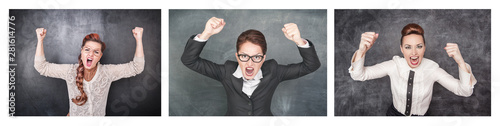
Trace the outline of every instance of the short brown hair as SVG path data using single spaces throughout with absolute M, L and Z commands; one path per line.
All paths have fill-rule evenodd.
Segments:
M 238 38 L 237 41 L 236 47 L 237 49 L 237 53 L 240 49 L 240 47 L 243 43 L 247 42 L 250 42 L 257 45 L 261 47 L 262 51 L 264 54 L 265 56 L 267 49 L 267 44 L 264 36 L 260 31 L 252 29 L 246 31 L 241 33 Z
M 424 31 L 422 27 L 417 24 L 413 23 L 409 23 L 411 24 L 408 24 L 402 29 L 401 34 L 402 35 L 401 38 L 401 46 L 402 44 L 403 37 L 409 35 L 414 34 L 421 35 L 424 41 L 424 45 L 425 44 Z

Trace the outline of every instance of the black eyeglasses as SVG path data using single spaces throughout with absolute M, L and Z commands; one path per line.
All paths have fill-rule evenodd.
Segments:
M 264 56 L 258 55 L 251 56 L 244 54 L 238 54 L 238 59 L 239 57 L 240 61 L 245 62 L 249 61 L 250 59 L 255 63 L 260 63 L 262 60 Z

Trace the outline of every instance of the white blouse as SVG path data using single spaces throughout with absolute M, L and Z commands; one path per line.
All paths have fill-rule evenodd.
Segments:
M 389 75 L 391 84 L 391 89 L 394 107 L 401 113 L 405 113 L 406 106 L 407 86 L 410 70 L 415 71 L 413 83 L 414 83 L 412 97 L 411 114 L 416 115 L 423 115 L 427 112 L 432 96 L 433 85 L 436 81 L 450 91 L 457 95 L 466 97 L 471 96 L 473 92 L 473 88 L 477 81 L 473 75 L 469 64 L 466 63 L 466 68 L 472 73 L 469 73 L 459 68 L 459 76 L 460 80 L 456 79 L 444 70 L 435 62 L 429 59 L 423 58 L 421 63 L 418 67 L 413 69 L 409 67 L 405 59 L 395 55 L 392 60 L 386 61 L 372 66 L 364 67 L 364 62 L 365 58 L 364 56 L 356 62 L 351 62 L 351 66 L 349 69 L 349 73 L 354 80 L 362 81 L 379 78 Z
M 67 85 L 69 98 L 69 112 L 70 116 L 105 116 L 107 100 L 110 86 L 112 82 L 120 79 L 130 77 L 140 73 L 144 70 L 144 63 L 145 65 L 144 57 L 134 57 L 133 61 L 123 64 L 116 64 L 118 65 L 111 64 L 101 65 L 99 62 L 97 65 L 97 71 L 93 78 L 89 81 L 83 80 L 83 88 L 88 98 L 86 103 L 81 106 L 76 105 L 71 99 L 81 95 L 81 94 L 76 85 L 76 81 L 75 81 L 77 73 L 76 69 L 78 66 L 78 64 L 56 64 L 47 62 L 44 56 L 35 56 L 35 60 L 34 65 L 35 69 L 42 75 L 50 77 L 64 79 Z

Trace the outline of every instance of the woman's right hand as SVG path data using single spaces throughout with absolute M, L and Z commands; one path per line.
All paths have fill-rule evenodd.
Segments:
M 201 35 L 198 37 L 201 39 L 208 40 L 211 35 L 217 34 L 222 30 L 226 23 L 225 24 L 224 19 L 215 17 L 211 17 L 207 22 L 205 26 L 205 28 Z
M 362 34 L 361 37 L 360 43 L 358 51 L 359 51 L 364 54 L 365 53 L 372 47 L 379 35 L 378 33 L 372 32 L 366 32 Z
M 356 52 L 354 57 L 351 62 L 355 62 L 362 58 L 365 54 L 373 45 L 377 38 L 378 38 L 379 34 L 374 32 L 366 32 L 361 35 L 360 45 L 359 43 L 359 48 Z
M 45 39 L 46 33 L 46 29 L 42 28 L 37 28 L 36 30 L 37 38 L 39 42 L 43 42 L 44 37 Z

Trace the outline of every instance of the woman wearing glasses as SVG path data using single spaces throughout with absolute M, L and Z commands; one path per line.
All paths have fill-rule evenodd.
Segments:
M 285 24 L 282 30 L 285 36 L 296 44 L 303 59 L 303 62 L 294 64 L 282 65 L 278 64 L 275 60 L 271 59 L 266 61 L 267 44 L 264 35 L 259 31 L 251 29 L 240 34 L 237 40 L 236 45 L 237 52 L 235 54 L 237 61 L 227 61 L 223 64 L 217 64 L 199 57 L 202 50 L 210 36 L 217 34 L 222 30 L 226 23 L 220 18 L 213 17 L 206 22 L 204 31 L 200 34 L 191 36 L 188 40 L 181 59 L 184 65 L 193 70 L 199 73 L 219 81 L 222 83 L 227 95 L 228 107 L 226 115 L 254 115 L 269 116 L 273 115 L 270 109 L 272 97 L 277 86 L 282 81 L 293 79 L 312 73 L 320 67 L 320 63 L 313 44 L 309 41 L 301 38 L 297 25 L 293 23 Z

